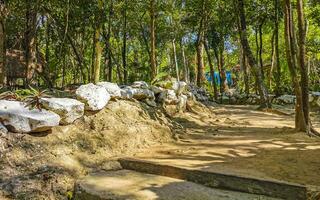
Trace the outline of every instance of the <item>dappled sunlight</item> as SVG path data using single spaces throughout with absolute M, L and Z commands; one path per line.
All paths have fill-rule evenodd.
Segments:
M 228 105 L 228 109 L 218 108 L 215 110 L 216 116 L 206 121 L 199 122 L 198 117 L 190 114 L 186 117 L 180 116 L 176 120 L 187 128 L 187 134 L 181 135 L 181 139 L 177 142 L 165 144 L 157 147 L 152 148 L 146 153 L 139 153 L 135 157 L 141 159 L 146 159 L 154 162 L 193 169 L 198 169 L 250 176 L 265 178 L 272 178 L 306 184 L 320 185 L 320 178 L 314 178 L 320 164 L 319 159 L 314 159 L 320 156 L 320 141 L 316 138 L 310 138 L 303 133 L 297 133 L 291 128 L 293 124 L 293 116 L 285 116 L 257 111 L 252 111 L 249 107 L 243 108 L 239 106 L 235 109 Z M 249 120 L 247 124 L 243 125 L 245 120 Z

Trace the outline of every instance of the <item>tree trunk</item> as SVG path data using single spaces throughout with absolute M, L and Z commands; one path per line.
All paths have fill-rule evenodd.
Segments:
M 155 23 L 156 19 L 155 12 L 155 8 L 156 0 L 150 0 L 150 44 L 151 48 L 150 53 L 151 73 L 151 77 L 152 81 L 156 76 L 157 74 L 156 57 L 156 45 L 155 28 Z
M 222 89 L 221 93 L 225 92 L 229 90 L 228 82 L 227 80 L 225 67 L 224 54 L 224 41 L 223 39 L 219 52 L 219 63 L 221 71 L 220 73 L 221 77 L 221 81 Z
M 187 62 L 185 54 L 184 45 L 183 47 L 182 41 L 180 46 L 181 46 L 183 60 L 184 70 L 184 79 L 186 83 L 190 83 L 189 72 L 188 65 L 187 67 Z
M 242 44 L 241 47 L 241 61 L 242 67 L 244 78 L 245 94 L 248 96 L 250 92 L 249 77 L 248 72 L 247 61 Z
M 126 60 L 127 52 L 126 54 L 127 46 L 127 0 L 125 0 L 125 7 L 123 13 L 124 22 L 123 27 L 123 43 L 122 54 L 122 58 L 124 74 L 123 79 L 124 77 L 124 84 L 127 84 L 128 78 L 128 73 Z
M 262 33 L 263 21 L 259 26 L 259 44 L 260 42 L 259 49 L 259 54 L 260 68 L 262 76 L 262 80 L 264 80 L 264 70 L 263 59 L 262 55 L 263 51 L 263 31 Z
M 5 85 L 6 69 L 5 71 L 6 59 L 6 49 L 5 42 L 6 40 L 5 27 L 6 9 L 4 0 L 0 0 L 0 86 L 4 86 Z
M 98 83 L 100 79 L 101 60 L 102 56 L 102 47 L 100 39 L 102 27 L 101 24 L 100 15 L 103 8 L 103 2 L 102 0 L 98 0 L 98 5 L 99 11 L 96 15 L 96 26 L 95 33 L 94 37 L 95 37 L 94 41 L 95 41 L 94 53 L 93 72 L 93 81 L 94 83 Z
M 201 87 L 205 79 L 204 76 L 204 70 L 203 53 L 203 43 L 201 38 L 201 41 L 198 42 L 197 47 L 197 86 Z
M 280 64 L 279 45 L 279 0 L 275 0 L 275 20 L 274 39 L 274 50 L 275 58 L 274 62 L 276 70 L 275 77 L 276 88 L 275 93 L 278 97 L 281 93 L 281 68 Z
M 172 43 L 173 47 L 173 51 L 174 57 L 175 67 L 176 71 L 177 81 L 180 81 L 179 69 L 177 57 L 176 50 L 175 39 L 173 39 Z
M 244 6 L 243 0 L 238 0 L 238 5 L 240 20 L 240 25 L 241 31 L 240 29 L 241 38 L 241 42 L 243 47 L 250 66 L 254 73 L 260 96 L 261 102 L 260 101 L 261 108 L 270 107 L 272 106 L 269 102 L 268 95 L 268 91 L 263 81 L 261 71 L 254 57 L 253 56 L 247 37 L 246 22 Z
M 104 70 L 109 73 L 107 75 L 108 79 L 106 79 L 110 82 L 112 82 L 112 66 L 111 49 L 111 40 L 110 42 L 111 36 L 112 19 L 113 11 L 113 0 L 110 0 L 109 11 L 108 27 L 108 31 L 106 41 L 106 47 L 107 51 L 106 60 L 106 64 L 107 70 Z
M 206 52 L 209 64 L 210 70 L 210 74 L 212 82 L 213 91 L 214 95 L 214 99 L 217 100 L 218 100 L 218 93 L 217 86 L 214 73 L 214 68 L 212 60 L 210 53 L 209 47 L 208 46 L 208 42 L 206 41 L 205 40 L 204 45 Z
M 296 61 L 297 57 L 296 46 L 295 41 L 296 41 L 294 32 L 293 17 L 291 2 L 291 0 L 285 0 L 285 36 L 287 61 L 291 76 L 292 82 L 293 82 L 294 90 L 297 100 L 296 99 L 295 112 L 295 127 L 298 131 L 302 131 L 306 130 L 306 125 L 304 120 L 304 116 L 302 106 L 301 89 L 299 83 L 298 76 L 296 70 L 297 66 Z
M 309 110 L 309 86 L 308 69 L 306 65 L 306 57 L 305 59 L 306 51 L 306 29 L 304 15 L 304 9 L 303 0 L 297 0 L 298 25 L 299 41 L 298 39 L 299 47 L 299 61 L 301 77 L 301 90 L 302 108 L 304 116 L 304 118 L 306 126 L 306 130 L 307 134 L 315 134 L 315 130 L 312 130 L 310 117 Z
M 37 15 L 37 11 L 36 7 L 38 4 L 38 2 L 35 2 L 32 6 L 32 2 L 28 0 L 26 0 L 27 9 L 26 14 L 26 22 L 25 43 L 25 52 L 26 68 L 26 72 L 25 70 L 26 75 L 25 86 L 29 85 L 36 67 L 36 62 L 37 64 L 36 57 L 36 31 Z

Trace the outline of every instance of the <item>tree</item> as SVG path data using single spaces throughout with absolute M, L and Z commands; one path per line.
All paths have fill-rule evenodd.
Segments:
M 156 4 L 156 0 L 150 0 L 150 38 L 150 48 L 151 46 L 150 55 L 151 73 L 151 79 L 153 79 L 156 77 L 157 73 L 156 55 L 156 38 L 155 34 L 156 24 L 156 15 L 155 10 Z
M 247 38 L 247 33 L 246 20 L 243 0 L 238 0 L 239 15 L 240 21 L 240 27 L 241 43 L 242 45 L 250 66 L 254 73 L 259 92 L 261 104 L 260 104 L 262 108 L 270 107 L 271 106 L 269 101 L 268 92 L 267 88 L 266 88 L 262 78 L 262 74 L 258 64 L 253 55 Z
M 32 76 L 36 68 L 37 59 L 36 58 L 36 39 L 37 19 L 37 9 L 39 4 L 39 0 L 33 3 L 31 1 L 27 0 L 26 1 L 26 20 L 25 41 L 25 50 L 26 70 L 26 76 L 25 85 L 29 85 L 32 78 Z
M 0 0 L 0 86 L 3 85 L 5 85 L 5 76 L 6 70 L 5 72 L 6 58 L 6 49 L 5 45 L 6 37 L 5 26 L 6 12 L 6 6 L 4 0 Z
M 100 77 L 101 61 L 102 55 L 102 51 L 103 51 L 100 39 L 101 38 L 102 24 L 101 16 L 103 8 L 103 2 L 102 0 L 98 0 L 98 11 L 96 15 L 96 20 L 94 38 L 94 55 L 93 74 L 93 82 L 95 83 L 99 82 Z
M 306 131 L 308 135 L 315 134 L 320 136 L 320 134 L 315 131 L 312 127 L 310 118 L 309 109 L 309 89 L 308 70 L 305 62 L 306 48 L 306 31 L 305 27 L 304 8 L 303 1 L 301 0 L 297 0 L 297 5 L 298 27 L 298 31 L 299 37 L 298 41 L 299 45 L 299 53 L 298 62 L 300 67 L 301 79 L 300 84 L 301 82 L 301 90 L 302 112 L 304 116 L 304 121 L 306 126 L 304 131 Z

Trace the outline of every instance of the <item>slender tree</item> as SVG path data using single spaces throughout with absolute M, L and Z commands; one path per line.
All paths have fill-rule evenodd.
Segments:
M 25 72 L 26 76 L 25 85 L 29 85 L 32 78 L 32 76 L 36 67 L 37 60 L 36 57 L 36 39 L 37 19 L 37 8 L 39 4 L 39 2 L 38 1 L 34 2 L 27 0 L 26 1 L 26 20 L 25 41 L 25 52 L 26 68 Z
M 96 15 L 96 21 L 94 37 L 94 53 L 93 72 L 93 82 L 95 83 L 99 82 L 100 78 L 101 61 L 103 48 L 102 49 L 101 39 L 102 23 L 101 16 L 103 8 L 103 0 L 98 0 L 98 11 Z
M 6 50 L 5 43 L 6 39 L 5 28 L 6 10 L 6 8 L 4 0 L 0 0 L 0 86 L 3 85 L 1 86 L 5 85 L 5 77 L 6 69 L 5 71 L 6 59 Z
M 261 70 L 255 59 L 253 55 L 248 41 L 247 34 L 247 29 L 245 13 L 244 4 L 243 0 L 238 0 L 238 5 L 240 21 L 240 25 L 241 43 L 242 45 L 247 58 L 248 58 L 248 62 L 252 69 L 255 76 L 256 84 L 258 87 L 260 98 L 261 103 L 261 107 L 271 107 L 268 96 L 268 91 L 263 81 Z
M 150 55 L 151 73 L 151 79 L 153 79 L 156 77 L 157 73 L 156 56 L 156 38 L 155 34 L 156 24 L 156 15 L 155 10 L 156 4 L 156 0 L 150 0 L 150 21 Z

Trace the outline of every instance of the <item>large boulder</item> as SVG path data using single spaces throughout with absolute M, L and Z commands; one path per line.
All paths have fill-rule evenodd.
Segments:
M 93 111 L 97 111 L 102 109 L 106 106 L 110 99 L 111 98 L 110 95 L 104 87 L 95 85 L 91 83 L 89 84 L 80 86 L 76 91 L 77 99 L 84 103 L 85 103 L 85 109 L 88 110 Z
M 61 119 L 60 123 L 64 125 L 73 123 L 75 120 L 83 116 L 84 112 L 84 103 L 81 103 L 81 102 L 74 99 L 66 98 L 42 98 L 40 101 L 44 108 L 45 108 L 58 114 L 61 118 Z
M 60 119 L 59 115 L 50 111 L 34 109 L 27 108 L 25 103 L 14 101 L 0 100 L 0 120 L 10 131 L 15 132 L 20 132 L 24 133 L 33 132 L 40 132 L 49 130 L 53 127 L 59 125 Z
M 105 88 L 110 95 L 112 99 L 119 98 L 121 97 L 121 88 L 117 85 L 119 84 L 108 82 L 100 82 L 96 84 L 99 86 L 101 86 Z

